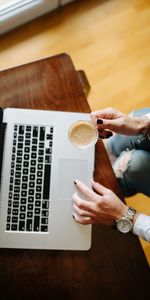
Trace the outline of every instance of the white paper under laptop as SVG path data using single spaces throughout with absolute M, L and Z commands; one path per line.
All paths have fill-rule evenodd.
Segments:
M 10 109 L 3 110 L 3 118 L 2 122 L 6 124 L 2 165 L 0 195 L 0 247 L 11 248 L 55 249 L 80 250 L 88 250 L 91 245 L 91 225 L 82 225 L 76 222 L 73 218 L 72 195 L 75 191 L 74 180 L 79 179 L 90 187 L 90 180 L 93 175 L 94 161 L 94 147 L 84 150 L 80 150 L 74 147 L 70 142 L 68 138 L 68 129 L 72 123 L 78 120 L 89 120 L 89 114 L 64 112 L 34 110 L 26 109 Z

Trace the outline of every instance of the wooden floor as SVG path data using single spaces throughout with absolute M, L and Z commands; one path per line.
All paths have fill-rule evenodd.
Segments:
M 68 53 L 71 57 L 77 69 L 83 69 L 85 70 L 91 86 L 91 91 L 88 100 L 92 110 L 100 109 L 108 106 L 112 106 L 124 112 L 128 112 L 134 109 L 143 107 L 150 106 L 150 2 L 146 0 L 79 0 L 51 13 L 46 15 L 15 30 L 0 37 L 0 68 L 1 70 L 32 61 L 48 56 L 64 52 Z M 142 195 L 138 195 L 127 200 L 127 203 L 150 215 L 150 199 Z M 150 244 L 146 242 L 141 241 L 144 250 L 150 264 Z

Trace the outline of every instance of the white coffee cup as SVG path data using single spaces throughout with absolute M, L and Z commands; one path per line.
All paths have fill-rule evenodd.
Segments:
M 81 120 L 72 124 L 69 129 L 68 133 L 69 139 L 72 144 L 78 148 L 83 149 L 87 149 L 87 148 L 92 146 L 97 142 L 98 138 L 98 132 L 96 126 L 89 121 Z

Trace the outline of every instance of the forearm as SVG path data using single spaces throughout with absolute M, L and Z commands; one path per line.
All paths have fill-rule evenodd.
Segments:
M 142 214 L 136 214 L 135 218 L 133 222 L 134 223 L 133 228 L 133 232 L 136 236 L 137 235 L 143 239 L 149 242 L 150 242 L 150 216 L 149 216 Z
M 150 135 L 150 114 L 147 114 L 145 115 L 140 118 L 141 119 L 140 130 L 139 128 L 139 133 L 142 133 L 148 136 L 149 139 Z

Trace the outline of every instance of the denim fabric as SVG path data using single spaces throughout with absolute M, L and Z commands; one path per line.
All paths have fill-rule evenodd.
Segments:
M 130 136 L 116 134 L 110 138 L 107 142 L 106 146 L 109 154 L 110 153 L 118 159 L 124 152 L 131 151 L 131 156 L 126 169 L 121 176 L 117 178 L 125 196 L 129 196 L 133 195 L 137 193 L 142 193 L 150 197 L 150 141 L 146 135 Z M 150 108 L 146 108 L 137 110 L 132 113 L 133 116 L 141 116 L 145 114 L 150 113 Z

